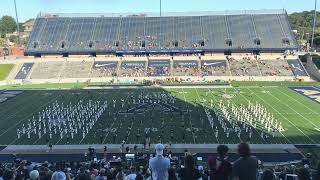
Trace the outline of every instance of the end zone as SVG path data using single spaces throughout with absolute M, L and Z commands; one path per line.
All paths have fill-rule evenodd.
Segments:
M 303 96 L 304 96 L 313 101 L 319 104 L 320 104 L 320 89 L 319 89 L 315 87 L 308 86 L 306 87 L 289 87 L 289 88 Z

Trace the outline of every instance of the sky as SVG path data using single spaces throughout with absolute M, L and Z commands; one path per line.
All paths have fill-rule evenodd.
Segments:
M 20 22 L 23 22 L 31 18 L 35 18 L 40 12 L 51 13 L 129 13 L 127 12 L 137 13 L 146 12 L 159 13 L 159 4 L 160 0 L 16 0 L 17 4 L 18 14 Z M 315 9 L 314 8 L 314 0 L 162 0 L 162 12 L 181 12 L 204 11 L 214 11 L 237 10 L 252 10 L 275 9 L 286 9 L 289 13 Z M 1 5 L 0 8 L 0 16 L 6 15 L 15 16 L 14 5 L 14 0 L 0 0 Z

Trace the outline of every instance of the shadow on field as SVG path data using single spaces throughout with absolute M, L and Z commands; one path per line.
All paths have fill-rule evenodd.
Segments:
M 265 133 L 270 137 L 262 139 L 260 130 L 253 130 L 251 139 L 242 126 L 238 124 L 242 131 L 240 139 L 230 123 L 221 123 L 212 109 L 211 104 L 211 99 L 215 99 L 212 104 L 217 105 L 218 101 L 225 92 L 221 90 L 211 90 L 216 92 L 209 95 L 204 91 L 199 92 L 194 89 L 181 89 L 140 88 L 132 89 L 84 90 L 30 90 L 26 91 L 17 97 L 0 104 L 0 113 L 5 115 L 1 119 L 0 140 L 0 144 L 22 144 L 26 145 L 39 144 L 120 144 L 124 142 L 126 144 L 152 144 L 156 143 L 177 144 L 236 144 L 242 141 L 249 141 L 254 144 L 279 143 L 286 142 L 282 137 L 271 138 L 271 134 Z M 79 129 L 79 124 L 83 123 L 90 124 L 93 118 L 73 117 L 67 118 L 66 105 L 79 103 L 80 101 L 87 103 L 90 101 L 95 102 L 100 101 L 100 103 L 107 101 L 108 106 L 97 121 L 92 124 L 92 128 L 88 127 L 88 133 L 83 134 L 87 127 L 82 126 Z M 17 129 L 22 130 L 23 124 L 26 129 L 30 120 L 32 127 L 35 120 L 37 129 L 40 122 L 38 117 L 40 112 L 42 112 L 53 107 L 53 102 L 64 108 L 61 112 L 65 116 L 58 121 L 56 117 L 49 120 L 42 118 L 41 123 L 47 125 L 41 125 L 41 139 L 38 134 L 31 133 L 30 139 L 26 133 L 17 138 Z M 58 129 L 56 134 L 52 132 L 52 139 L 49 135 L 49 124 L 54 121 L 61 124 L 61 129 Z M 304 137 L 289 137 L 295 143 L 312 143 L 311 140 L 306 142 Z M 320 143 L 320 133 L 314 130 L 312 138 L 316 143 Z M 214 123 L 213 129 L 210 124 L 205 109 L 206 107 Z M 223 127 L 228 127 L 230 132 L 228 138 Z M 73 131 L 73 138 L 71 135 L 71 130 L 77 128 L 77 132 Z M 60 139 L 60 131 L 64 133 Z M 46 133 L 43 132 L 45 127 Z

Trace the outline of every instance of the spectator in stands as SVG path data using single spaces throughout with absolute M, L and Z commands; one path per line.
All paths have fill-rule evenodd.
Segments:
M 89 174 L 85 173 L 82 173 L 78 175 L 75 179 L 76 180 L 91 180 L 91 178 Z
M 299 180 L 311 180 L 310 174 L 308 170 L 309 169 L 304 168 L 300 168 L 298 171 L 297 175 L 298 175 Z
M 169 175 L 168 180 L 177 180 L 176 172 L 174 168 L 170 168 L 168 173 Z
M 168 171 L 170 167 L 170 161 L 169 159 L 164 157 L 163 154 L 164 146 L 161 144 L 157 144 L 156 146 L 155 144 L 156 156 L 150 159 L 149 163 L 149 167 L 152 174 L 152 179 L 157 180 L 168 179 Z
M 185 161 L 184 168 L 181 169 L 179 175 L 180 179 L 183 180 L 196 180 L 201 179 L 201 176 L 199 171 L 196 167 L 195 165 L 195 161 L 192 155 L 188 155 L 185 157 Z
M 118 172 L 117 171 L 115 178 L 116 176 L 116 180 L 124 180 L 126 176 L 125 175 L 125 174 L 122 169 L 119 169 Z M 109 177 L 106 179 L 111 179 Z
M 66 176 L 64 172 L 60 171 L 55 171 L 52 175 L 51 180 L 66 180 Z M 76 176 L 76 179 L 80 180 L 84 180 L 83 179 L 78 177 L 78 179 Z
M 144 180 L 144 179 L 143 175 L 139 174 L 138 173 L 135 179 L 136 180 Z
M 256 180 L 257 178 L 258 160 L 250 156 L 250 148 L 248 144 L 246 143 L 240 143 L 238 146 L 238 153 L 240 157 L 237 161 L 234 162 L 233 171 L 233 175 L 235 180 Z
M 3 179 L 6 180 L 14 180 L 15 179 L 14 172 L 12 170 L 8 169 L 6 169 L 3 174 Z
M 107 178 L 105 174 L 106 174 L 106 170 L 103 168 L 101 168 L 99 172 L 99 175 L 95 177 L 95 180 L 106 180 Z
M 232 168 L 231 163 L 227 161 L 227 157 L 228 147 L 224 145 L 220 145 L 217 147 L 217 151 L 218 155 L 216 158 L 210 157 L 208 161 L 208 164 L 210 172 L 210 180 L 228 180 L 231 173 Z
M 137 176 L 136 172 L 135 174 L 135 169 L 136 168 L 132 167 L 131 166 L 130 171 L 126 177 L 126 180 L 135 180 Z
M 273 171 L 271 169 L 267 169 L 263 172 L 261 180 L 274 180 L 275 178 Z
M 38 180 L 39 178 L 39 174 L 38 170 L 34 170 L 32 171 L 31 171 L 29 175 L 30 179 L 31 180 Z
M 320 180 L 320 163 L 319 161 L 317 168 L 317 169 L 313 177 L 313 180 Z
M 286 174 L 291 174 L 292 173 L 289 168 L 290 167 L 284 167 L 284 168 L 278 177 L 280 178 L 278 179 L 283 179 L 284 180 L 286 176 Z
M 198 166 L 198 171 L 199 169 L 200 175 L 202 180 L 208 180 L 209 175 L 208 171 L 205 171 L 203 166 Z
M 0 180 L 3 180 L 3 170 L 4 169 L 0 168 Z

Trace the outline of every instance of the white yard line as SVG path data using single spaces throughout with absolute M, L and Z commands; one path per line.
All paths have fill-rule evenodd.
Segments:
M 28 119 L 26 118 L 22 119 L 15 124 L 11 126 L 4 132 L 0 134 L 0 137 L 4 134 L 6 133 L 11 129 L 19 124 L 25 119 Z M 12 117 L 13 117 L 17 114 L 20 114 L 18 113 L 25 111 L 21 109 L 17 111 L 15 111 L 15 113 L 6 118 L 9 119 Z M 29 117 L 31 115 L 27 116 Z M 34 96 L 33 94 L 32 96 Z
M 37 110 L 45 106 L 46 105 L 47 105 L 54 100 L 61 96 L 60 94 L 59 96 L 58 96 L 51 100 L 47 103 L 39 108 Z M 40 139 L 38 139 L 34 142 L 33 141 L 33 145 L 37 142 L 39 141 L 37 140 L 40 140 L 45 134 L 43 134 Z M 19 139 L 17 138 L 11 142 L 10 145 L 14 143 Z M 27 119 L 26 117 L 25 119 Z M 31 115 L 30 114 L 30 116 L 31 116 Z
M 110 131 L 108 131 L 108 132 L 104 138 L 102 142 L 103 145 L 105 141 L 110 133 Z M 113 119 L 113 121 L 109 129 L 112 130 L 115 123 L 115 119 Z
M 19 138 L 15 138 L 12 142 L 11 141 L 9 145 L 11 145 L 17 141 L 18 139 Z
M 302 115 L 320 115 L 317 113 L 299 113 Z M 279 112 L 281 113 L 275 113 L 273 114 L 278 114 L 289 115 L 293 115 L 297 113 L 283 113 Z
M 259 136 L 259 134 L 258 131 L 254 128 L 253 129 L 261 140 L 262 139 L 262 141 L 264 141 L 265 143 L 268 143 L 266 142 L 267 141 Z M 240 92 L 240 95 L 243 96 L 244 99 L 249 102 L 249 100 L 244 96 Z M 240 142 L 244 141 L 241 138 L 241 137 L 236 136 L 239 138 Z M 235 102 L 233 100 L 230 101 Z M 210 90 L 210 89 L 209 89 Z M 211 92 L 211 91 L 210 92 Z
M 88 133 L 87 133 L 84 138 L 82 138 L 78 144 L 81 144 L 85 138 L 86 138 L 87 134 L 90 134 Z M 103 140 L 103 144 L 104 142 L 109 134 L 110 134 L 110 131 L 109 131 Z M 115 120 L 111 121 L 113 122 L 110 129 L 112 129 L 113 125 L 114 127 Z M 108 107 L 111 107 L 111 101 L 108 101 Z M 117 93 L 112 97 L 116 97 L 119 93 L 119 91 L 117 91 Z M 125 100 L 125 103 L 128 98 L 130 94 L 127 94 L 127 96 Z M 98 121 L 100 120 L 99 118 Z M 105 111 L 104 113 L 106 113 Z
M 54 144 L 56 145 L 62 140 L 65 135 L 63 135 L 62 138 L 61 138 Z M 84 98 L 85 97 L 89 96 L 88 95 L 87 93 L 85 96 L 81 98 L 82 101 Z M 44 135 L 41 137 L 42 138 Z M 93 116 L 92 115 L 92 117 L 93 117 Z M 88 132 L 88 134 L 89 134 L 89 133 Z M 59 136 L 58 135 L 58 137 L 59 137 Z M 78 142 L 78 144 L 79 144 L 79 143 Z
M 299 131 L 307 138 L 314 143 L 316 142 L 307 135 L 299 128 L 286 117 L 281 114 L 278 115 L 280 115 L 285 119 L 293 126 Z M 244 88 L 246 89 L 253 93 L 254 94 L 266 104 L 274 110 L 279 113 L 280 113 L 279 111 L 270 104 L 267 102 L 262 98 L 248 88 Z
M 298 103 L 302 105 L 314 113 L 311 114 L 314 114 L 320 115 L 320 113 L 313 110 L 304 104 L 299 101 L 295 99 L 290 96 L 289 96 L 285 93 L 280 90 L 277 89 L 277 90 L 286 96 Z M 309 114 L 311 113 L 299 113 L 302 114 Z M 302 95 L 301 97 L 303 97 Z
M 200 97 L 198 93 L 197 88 L 195 88 L 196 90 L 197 95 L 200 101 Z M 218 144 L 220 144 L 218 137 L 216 137 L 216 141 L 217 139 Z M 204 111 L 204 106 L 203 109 Z M 211 113 L 210 112 L 210 114 L 211 114 Z M 209 121 L 209 123 L 210 123 L 210 122 Z M 213 130 L 212 129 L 212 131 L 213 131 Z
M 24 121 L 30 117 L 36 112 L 40 110 L 44 107 L 51 103 L 53 101 L 60 97 L 61 95 L 55 97 L 54 98 L 41 106 L 34 111 L 34 113 L 32 113 L 28 116 L 25 118 L 23 118 L 14 125 L 9 127 L 6 131 L 1 134 L 0 137 L 6 133 L 10 130 L 15 127 L 23 121 Z M 16 141 L 15 139 L 14 141 L 10 143 L 10 144 Z
M 293 143 L 280 131 L 279 132 L 286 140 L 288 142 L 291 144 Z M 243 94 L 239 93 L 247 102 L 249 102 L 248 98 L 246 98 Z M 260 138 L 264 141 L 266 142 L 264 143 L 267 143 L 265 139 L 264 138 Z M 258 133 L 258 132 L 254 127 L 253 129 Z M 255 93 L 254 94 L 257 96 Z
M 77 144 L 81 144 L 85 138 L 86 138 L 89 133 L 90 135 L 90 129 L 89 131 L 86 135 L 85 133 L 85 137 L 81 139 L 79 143 Z M 108 108 L 111 106 L 111 104 L 110 106 L 111 101 L 108 101 Z M 120 94 L 119 93 L 119 90 L 118 92 L 112 97 L 116 97 L 116 95 Z M 104 142 L 109 133 L 109 131 L 107 135 L 104 139 L 103 142 Z M 129 93 L 126 98 L 126 101 L 129 96 Z M 107 112 L 106 111 L 104 112 L 103 113 L 103 114 Z M 113 125 L 112 123 L 111 129 L 113 126 Z M 114 123 L 115 120 L 113 120 L 113 123 Z M 100 119 L 99 117 L 98 122 Z M 94 127 L 93 125 L 92 129 Z M 61 140 L 60 138 L 59 142 Z
M 208 89 L 211 95 L 214 99 L 216 102 L 217 100 L 215 96 L 214 98 L 214 94 L 213 96 L 211 89 L 209 87 Z M 236 134 L 235 136 L 239 138 L 240 142 L 244 141 L 240 138 L 242 137 L 238 137 Z M 228 123 L 230 124 L 229 121 Z
M 185 97 L 185 92 L 184 88 L 182 88 L 184 99 L 184 103 L 187 104 L 186 95 Z M 196 142 L 193 132 L 192 134 L 194 142 L 195 145 L 196 143 Z M 191 119 L 189 119 L 189 124 L 191 124 Z M 192 128 L 191 131 L 192 133 Z M 187 108 L 187 105 L 186 106 Z M 189 110 L 188 109 L 188 111 L 189 111 Z
M 319 126 L 318 126 L 311 121 L 307 118 L 306 118 L 294 109 L 287 104 L 282 102 L 279 98 L 270 93 L 267 95 L 269 95 L 275 98 L 276 99 L 282 104 L 289 108 L 304 119 L 314 126 L 316 127 L 314 128 L 319 128 Z

